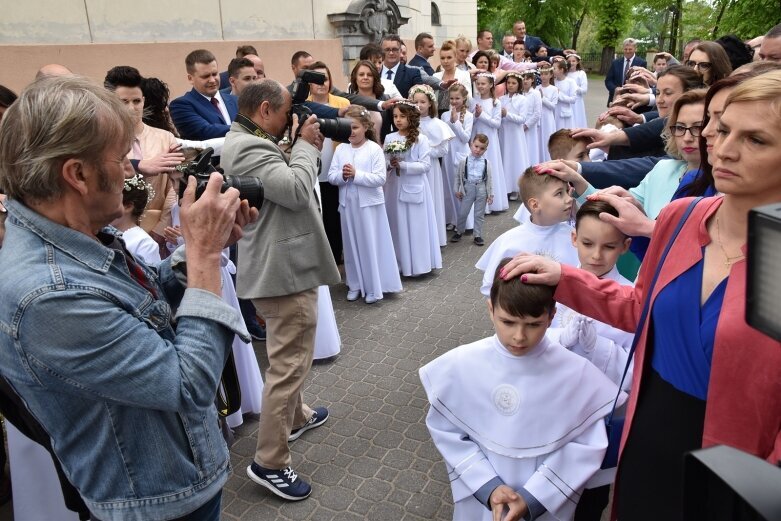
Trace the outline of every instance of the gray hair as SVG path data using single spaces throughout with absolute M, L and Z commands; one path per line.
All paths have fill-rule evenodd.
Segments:
M 270 107 L 274 110 L 279 110 L 284 104 L 286 100 L 284 93 L 285 87 L 276 80 L 268 79 L 263 80 L 246 86 L 239 98 L 238 103 L 239 112 L 250 118 L 255 113 L 264 101 L 269 102 Z
M 773 27 L 765 34 L 765 38 L 777 38 L 781 37 L 781 24 L 778 24 Z
M 116 95 L 79 76 L 64 77 L 45 77 L 36 81 L 25 89 L 17 100 L 5 113 L 0 126 L 0 186 L 10 198 L 21 200 L 41 201 L 58 199 L 62 193 L 60 179 L 62 163 L 69 158 L 77 158 L 94 165 L 98 165 L 109 147 L 123 141 L 129 147 L 134 134 L 131 116 Z
M 627 45 L 631 45 L 635 46 L 637 45 L 637 41 L 633 38 L 626 38 L 623 42 L 623 46 Z

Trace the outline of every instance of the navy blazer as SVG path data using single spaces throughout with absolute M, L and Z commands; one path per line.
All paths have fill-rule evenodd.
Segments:
M 435 72 L 427 60 L 419 54 L 415 54 L 415 56 L 410 60 L 408 61 L 408 65 L 422 68 L 429 76 L 433 76 Z
M 393 81 L 403 98 L 408 98 L 410 88 L 415 85 L 421 84 L 423 83 L 420 71 L 419 69 L 412 67 L 408 67 L 404 64 L 400 63 L 393 78 Z
M 605 80 L 605 85 L 609 92 L 608 104 L 612 102 L 614 95 L 615 89 L 623 85 L 625 81 L 623 67 L 624 69 L 624 59 L 623 55 L 619 58 L 615 59 L 612 63 Z M 630 63 L 630 67 L 636 66 L 645 67 L 647 66 L 646 61 L 636 55 L 635 55 Z
M 170 113 L 173 121 L 182 138 L 194 140 L 203 140 L 221 137 L 225 136 L 230 128 L 208 100 L 194 89 L 184 95 L 172 101 L 170 105 Z M 221 95 L 232 122 L 235 118 L 238 110 L 236 97 L 232 95 Z
M 594 187 L 600 189 L 616 185 L 627 189 L 637 186 L 661 159 L 671 159 L 667 155 L 659 157 L 650 156 L 626 159 L 611 160 L 596 162 L 586 162 L 580 163 L 583 177 Z

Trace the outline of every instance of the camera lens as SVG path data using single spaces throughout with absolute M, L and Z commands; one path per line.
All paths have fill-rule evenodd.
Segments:
M 320 126 L 320 131 L 324 137 L 330 138 L 334 141 L 344 142 L 348 142 L 351 132 L 351 120 L 348 118 L 342 118 L 326 119 L 318 118 L 317 121 Z
M 250 206 L 260 210 L 264 200 L 264 192 L 262 182 L 258 178 L 249 175 L 245 176 L 225 176 L 223 186 L 221 191 L 224 192 L 229 188 L 236 188 L 240 193 L 240 199 L 247 199 Z

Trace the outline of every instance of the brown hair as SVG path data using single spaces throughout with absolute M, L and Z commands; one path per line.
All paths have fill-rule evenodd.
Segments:
M 368 67 L 372 74 L 373 80 L 372 90 L 376 98 L 380 98 L 384 93 L 384 88 L 382 85 L 379 73 L 373 63 L 368 60 L 360 60 L 355 66 L 351 72 L 350 79 L 350 86 L 353 93 L 358 93 L 357 76 L 358 70 L 361 66 Z
M 482 133 L 477 133 L 472 139 L 472 141 L 477 141 L 486 145 L 490 144 L 489 143 L 489 139 L 488 136 Z
M 195 64 L 199 63 L 207 65 L 213 62 L 216 62 L 216 58 L 209 50 L 199 49 L 191 52 L 187 55 L 185 60 L 186 70 L 189 75 L 195 72 Z
M 576 214 L 575 221 L 575 230 L 577 230 L 582 219 L 586 217 L 592 217 L 598 220 L 601 213 L 606 213 L 615 217 L 619 217 L 618 211 L 610 204 L 604 201 L 598 200 L 588 200 L 582 205 L 581 205 Z
M 367 109 L 359 106 L 351 105 L 345 113 L 345 117 L 352 118 L 356 120 L 366 128 L 366 138 L 373 141 L 376 141 L 376 132 L 374 127 L 374 123 Z
M 333 87 L 332 75 L 329 68 L 324 62 L 320 61 L 315 61 L 305 69 L 310 70 L 325 69 L 327 77 L 329 82 L 329 86 Z
M 713 83 L 728 76 L 732 71 L 732 66 L 728 56 L 725 50 L 719 43 L 711 41 L 702 41 L 693 48 L 692 51 L 698 50 L 706 54 L 711 64 L 709 84 Z
M 515 317 L 539 317 L 546 314 L 550 315 L 555 308 L 555 302 L 553 297 L 556 287 L 540 284 L 530 284 L 522 282 L 518 276 L 504 281 L 500 275 L 500 270 L 510 262 L 511 258 L 505 258 L 500 261 L 494 274 L 493 282 L 490 292 L 490 301 L 493 308 L 500 308 L 508 314 Z
M 572 137 L 572 129 L 560 129 L 549 136 L 548 144 L 548 148 L 551 159 L 564 159 L 567 155 L 575 146 L 579 141 L 587 144 L 591 141 L 587 138 L 576 138 Z
M 668 120 L 668 125 L 664 130 L 662 136 L 665 141 L 665 152 L 672 157 L 680 159 L 681 155 L 680 151 L 670 131 L 670 126 L 674 125 L 677 121 L 681 107 L 692 104 L 703 104 L 703 121 L 704 119 L 704 106 L 707 89 L 695 89 L 683 93 L 675 102 L 670 113 Z
M 531 166 L 523 172 L 518 181 L 519 192 L 523 203 L 526 208 L 531 211 L 529 204 L 530 199 L 539 197 L 543 188 L 552 183 L 558 182 L 568 186 L 566 182 L 549 174 L 537 174 Z
M 408 120 L 409 125 L 408 129 L 408 133 L 406 141 L 407 145 L 411 146 L 417 142 L 420 131 L 419 127 L 420 121 L 420 113 L 416 106 L 407 104 L 407 102 L 402 103 L 397 103 L 392 110 L 399 110 Z
M 459 118 L 462 124 L 463 124 L 467 108 L 469 98 L 469 94 L 466 88 L 463 84 L 457 82 L 448 88 L 448 94 L 456 91 L 460 93 L 464 98 L 464 102 L 460 110 Z

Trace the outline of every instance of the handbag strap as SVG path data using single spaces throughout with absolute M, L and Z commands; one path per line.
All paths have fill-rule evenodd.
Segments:
M 652 293 L 666 258 L 680 231 L 695 207 L 702 197 L 698 197 L 692 200 L 676 226 L 657 264 L 655 273 L 647 289 L 643 307 L 640 316 L 637 327 L 629 352 L 626 365 L 619 385 L 617 394 L 610 414 L 606 422 L 607 426 L 612 423 L 618 400 L 621 394 L 623 385 L 633 358 L 634 353 L 645 324 L 649 310 Z

